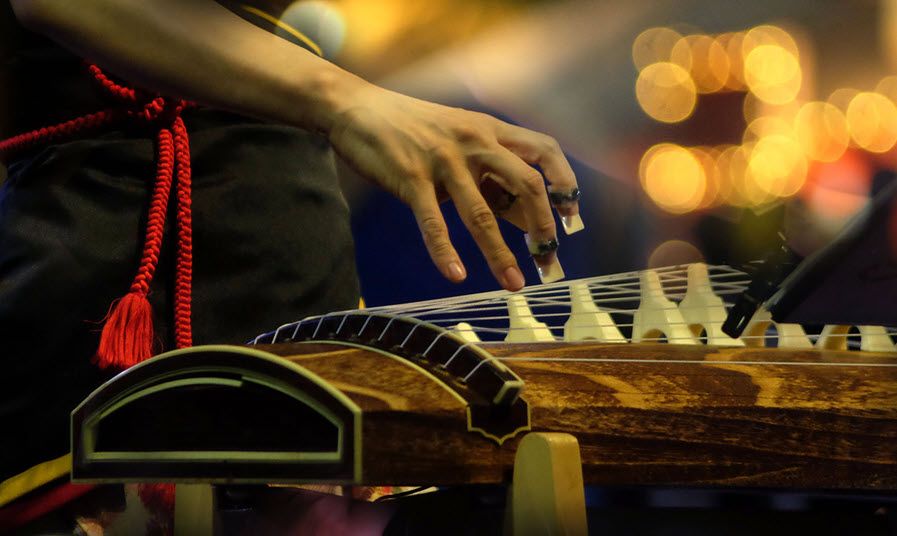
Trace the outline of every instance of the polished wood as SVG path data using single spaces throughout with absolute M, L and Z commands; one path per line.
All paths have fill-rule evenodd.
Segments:
M 860 352 L 636 344 L 527 344 L 484 345 L 493 355 L 512 358 L 504 362 L 525 381 L 523 396 L 531 405 L 533 431 L 571 433 L 580 442 L 585 483 L 607 485 L 665 485 L 884 490 L 897 490 L 897 355 Z M 399 359 L 362 349 L 323 344 L 283 344 L 257 347 L 300 364 L 345 392 L 363 411 L 363 481 L 369 484 L 445 484 L 509 482 L 520 435 L 502 445 L 466 431 L 465 405 L 445 387 Z

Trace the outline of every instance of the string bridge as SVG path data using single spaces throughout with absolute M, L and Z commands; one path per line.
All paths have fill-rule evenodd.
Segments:
M 403 360 L 427 372 L 434 379 L 453 391 L 468 404 L 469 428 L 500 443 L 521 431 L 529 429 L 529 406 L 521 396 L 523 381 L 510 369 L 480 346 L 444 328 L 414 318 L 354 311 L 314 317 L 283 326 L 272 332 L 261 335 L 252 341 L 252 345 L 305 342 L 328 342 L 357 346 L 381 352 Z

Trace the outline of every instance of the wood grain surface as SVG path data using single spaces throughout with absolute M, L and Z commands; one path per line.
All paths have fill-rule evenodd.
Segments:
M 526 382 L 523 397 L 531 404 L 533 430 L 572 433 L 580 442 L 585 482 L 603 485 L 682 485 L 744 487 L 897 490 L 897 355 L 838 351 L 797 351 L 777 349 L 635 344 L 611 345 L 579 343 L 486 345 Z M 367 350 L 322 344 L 285 344 L 258 347 L 300 364 L 340 388 L 363 409 L 363 467 L 365 484 L 443 484 L 508 482 L 519 437 L 500 445 L 467 431 L 464 406 L 447 388 L 400 360 Z

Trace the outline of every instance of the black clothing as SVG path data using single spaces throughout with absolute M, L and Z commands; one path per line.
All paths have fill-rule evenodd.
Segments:
M 126 294 L 138 266 L 155 168 L 153 157 L 154 129 L 134 128 L 44 147 L 10 164 L 7 181 L 0 186 L 0 426 L 0 481 L 69 451 L 69 412 L 110 374 L 92 364 L 103 320 L 113 300 Z M 338 187 L 332 151 L 326 140 L 315 134 L 202 108 L 183 115 L 191 138 L 193 181 L 193 344 L 241 343 L 280 324 L 314 314 L 357 307 L 358 287 L 347 206 Z M 18 48 L 1 63 L 4 76 L 20 77 L 13 86 L 15 112 L 6 121 L 18 130 L 58 122 L 105 106 L 79 60 L 45 40 L 22 31 L 10 19 L 9 3 L 0 2 L 0 35 L 12 27 Z M 175 214 L 169 211 L 166 238 L 150 296 L 160 345 L 170 350 Z M 37 86 L 47 92 L 30 93 Z

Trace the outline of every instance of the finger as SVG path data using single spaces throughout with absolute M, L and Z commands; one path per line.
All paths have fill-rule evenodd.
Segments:
M 579 188 L 573 170 L 558 143 L 553 138 L 513 125 L 504 123 L 498 128 L 497 138 L 500 143 L 526 162 L 540 167 L 549 183 L 553 204 L 561 217 L 562 224 L 567 234 L 572 234 L 585 228 L 579 213 Z
M 466 167 L 460 164 L 461 159 L 443 158 L 437 164 L 437 172 L 443 175 L 439 180 L 445 187 L 456 206 L 464 224 L 471 234 L 485 258 L 493 274 L 504 289 L 515 291 L 520 289 L 525 285 L 525 280 L 512 253 L 503 240 L 495 217 L 492 210 L 479 191 L 476 184 Z
M 465 268 L 451 242 L 445 222 L 433 189 L 422 186 L 410 204 L 426 247 L 433 262 L 445 278 L 453 282 L 458 283 L 466 279 L 467 274 Z
M 513 224 L 521 230 L 525 232 L 527 230 L 525 218 L 521 204 L 517 202 L 517 196 L 509 192 L 502 184 L 507 184 L 507 182 L 495 176 L 492 172 L 487 172 L 481 175 L 481 181 L 479 188 L 481 194 L 492 209 L 497 218 L 501 218 Z
M 516 203 L 520 206 L 525 222 L 527 244 L 543 283 L 553 282 L 563 278 L 564 274 L 556 255 L 558 245 L 555 223 L 549 203 L 544 180 L 541 174 L 503 146 L 497 148 L 481 161 L 481 165 L 489 170 L 506 189 L 518 197 Z

